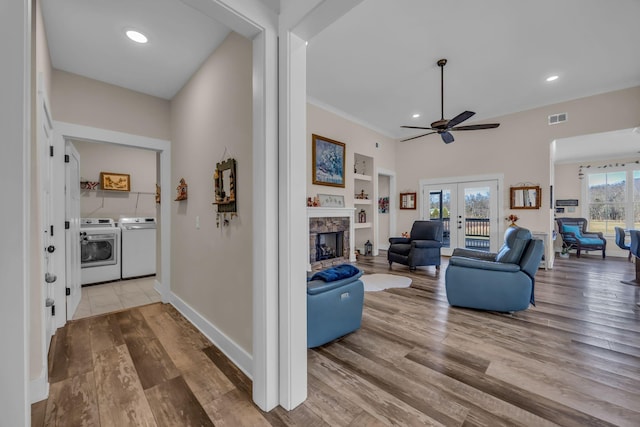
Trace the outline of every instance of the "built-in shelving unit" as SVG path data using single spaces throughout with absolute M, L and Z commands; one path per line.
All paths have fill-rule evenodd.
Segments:
M 373 243 L 373 239 L 374 201 L 374 188 L 373 184 L 374 160 L 372 157 L 364 155 L 358 153 L 354 153 L 354 203 L 355 211 L 354 216 L 355 222 L 354 226 L 355 230 L 355 245 L 364 255 L 364 246 L 367 241 Z M 362 223 L 359 215 L 363 211 L 366 218 Z

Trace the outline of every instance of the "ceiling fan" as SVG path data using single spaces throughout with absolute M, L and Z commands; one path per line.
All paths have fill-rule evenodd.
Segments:
M 478 130 L 495 128 L 499 127 L 499 123 L 480 124 L 464 126 L 456 126 L 471 117 L 476 113 L 471 111 L 466 111 L 449 120 L 444 119 L 444 67 L 447 63 L 447 59 L 439 59 L 436 64 L 441 68 L 441 119 L 432 123 L 429 127 L 405 126 L 400 126 L 403 128 L 429 130 L 433 131 L 424 134 L 401 140 L 401 142 L 407 141 L 428 135 L 438 133 L 446 144 L 453 142 L 454 138 L 450 131 L 459 131 Z

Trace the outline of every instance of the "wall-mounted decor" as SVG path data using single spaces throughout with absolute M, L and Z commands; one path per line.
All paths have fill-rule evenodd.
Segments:
M 175 201 L 178 201 L 187 200 L 188 196 L 188 186 L 184 178 L 181 178 L 179 184 L 176 189 L 177 191 L 177 195 Z
M 379 213 L 388 213 L 389 205 L 389 197 L 380 197 L 378 201 L 378 205 Z
M 338 187 L 345 187 L 345 145 L 344 143 L 313 134 L 312 137 L 312 175 L 313 184 L 324 185 Z
M 539 209 L 541 206 L 541 187 L 537 186 L 519 186 L 510 188 L 510 209 Z
M 126 174 L 107 172 L 100 172 L 100 183 L 102 190 L 119 191 L 124 191 L 129 192 L 131 187 L 130 175 Z
M 101 182 L 87 181 L 81 180 L 80 183 L 80 189 L 83 190 L 93 190 L 97 189 L 100 183 Z
M 158 204 L 160 204 L 161 200 L 161 190 L 160 186 L 156 184 L 155 201 Z
M 416 194 L 418 193 L 413 192 L 411 193 L 400 193 L 400 209 L 404 209 L 415 210 L 416 208 Z
M 555 205 L 557 207 L 576 207 L 580 204 L 579 203 L 578 199 L 558 199 L 560 200 L 556 200 Z
M 237 209 L 236 198 L 237 194 L 236 183 L 236 162 L 234 158 L 230 158 L 217 164 L 214 174 L 215 202 L 212 204 L 217 205 L 217 227 L 222 222 L 224 226 L 229 225 L 229 221 L 235 216 L 237 216 Z
M 318 194 L 319 204 L 320 207 L 345 207 L 344 200 L 344 196 L 342 195 Z

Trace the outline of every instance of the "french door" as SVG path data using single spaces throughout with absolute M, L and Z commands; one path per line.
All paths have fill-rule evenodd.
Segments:
M 488 251 L 497 251 L 498 245 L 498 216 L 499 212 L 498 187 L 498 180 L 487 180 L 483 181 L 456 182 L 437 184 L 425 184 L 422 188 L 422 199 L 423 203 L 421 215 L 423 219 L 440 220 L 444 223 L 443 255 L 451 255 L 454 249 L 458 247 Z

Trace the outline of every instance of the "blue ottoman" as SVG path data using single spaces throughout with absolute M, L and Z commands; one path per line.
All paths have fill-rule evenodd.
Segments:
M 361 324 L 364 296 L 364 286 L 360 278 L 363 272 L 354 267 L 351 267 L 357 271 L 353 276 L 332 281 L 312 280 L 307 282 L 307 347 L 311 348 L 319 346 L 343 336 L 360 328 Z

